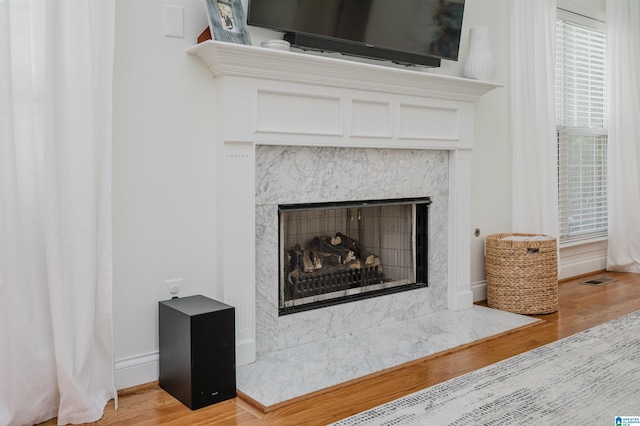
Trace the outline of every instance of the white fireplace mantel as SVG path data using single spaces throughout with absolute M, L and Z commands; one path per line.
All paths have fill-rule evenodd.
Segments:
M 432 74 L 418 70 L 389 67 L 295 52 L 288 52 L 214 41 L 206 41 L 188 49 L 187 53 L 197 56 L 209 69 L 215 79 L 215 142 L 217 149 L 217 167 L 220 245 L 225 247 L 217 264 L 224 290 L 223 301 L 236 307 L 237 364 L 244 365 L 256 359 L 256 267 L 254 258 L 247 259 L 246 252 L 256 252 L 256 223 L 255 145 L 265 145 L 444 150 L 449 151 L 448 262 L 447 306 L 452 310 L 471 308 L 473 300 L 470 283 L 470 151 L 473 147 L 474 103 L 479 97 L 500 85 L 492 83 Z

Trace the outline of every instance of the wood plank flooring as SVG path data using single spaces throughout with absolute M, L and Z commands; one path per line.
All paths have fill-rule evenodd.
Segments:
M 303 398 L 265 413 L 260 411 L 239 398 L 220 403 L 194 411 L 190 410 L 160 388 L 157 382 L 119 391 L 119 408 L 115 411 L 113 401 L 108 402 L 103 419 L 95 424 L 106 425 L 261 425 L 324 425 L 438 383 L 480 368 L 565 337 L 640 309 L 640 275 L 604 272 L 566 281 L 559 285 L 560 308 L 557 313 L 537 316 L 542 322 L 504 335 L 426 358 L 395 369 L 352 382 Z M 602 276 L 613 278 L 618 280 L 598 287 L 579 283 L 585 279 Z M 56 425 L 54 418 L 43 425 Z

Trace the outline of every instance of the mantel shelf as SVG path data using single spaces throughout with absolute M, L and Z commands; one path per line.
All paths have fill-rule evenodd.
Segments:
M 196 56 L 207 66 L 214 77 L 233 76 L 250 77 L 280 81 L 383 92 L 398 94 L 423 96 L 440 99 L 472 102 L 491 90 L 503 86 L 495 83 L 435 74 L 413 69 L 404 69 L 289 51 L 282 51 L 252 46 L 209 40 L 187 49 L 187 53 Z

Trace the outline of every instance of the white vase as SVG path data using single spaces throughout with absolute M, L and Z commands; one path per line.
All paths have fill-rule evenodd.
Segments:
M 464 77 L 477 80 L 487 81 L 491 81 L 494 75 L 494 63 L 491 50 L 489 28 L 487 27 L 472 27 L 469 32 L 469 44 L 468 53 L 464 69 Z

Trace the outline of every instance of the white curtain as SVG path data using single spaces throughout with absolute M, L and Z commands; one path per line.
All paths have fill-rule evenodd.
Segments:
M 607 270 L 640 273 L 640 174 L 638 170 L 640 163 L 640 0 L 608 0 L 606 4 L 607 12 L 607 77 L 609 88 L 609 103 L 608 168 L 608 249 Z
M 34 424 L 57 416 L 59 424 L 88 422 L 101 419 L 106 402 L 115 398 L 112 325 L 111 180 L 111 93 L 114 41 L 115 0 L 0 0 L 0 425 Z
M 512 79 L 512 111 L 513 183 L 512 228 L 513 232 L 538 233 L 558 237 L 557 164 L 557 153 L 554 86 L 555 76 L 555 42 L 556 0 L 515 0 L 513 4 Z

